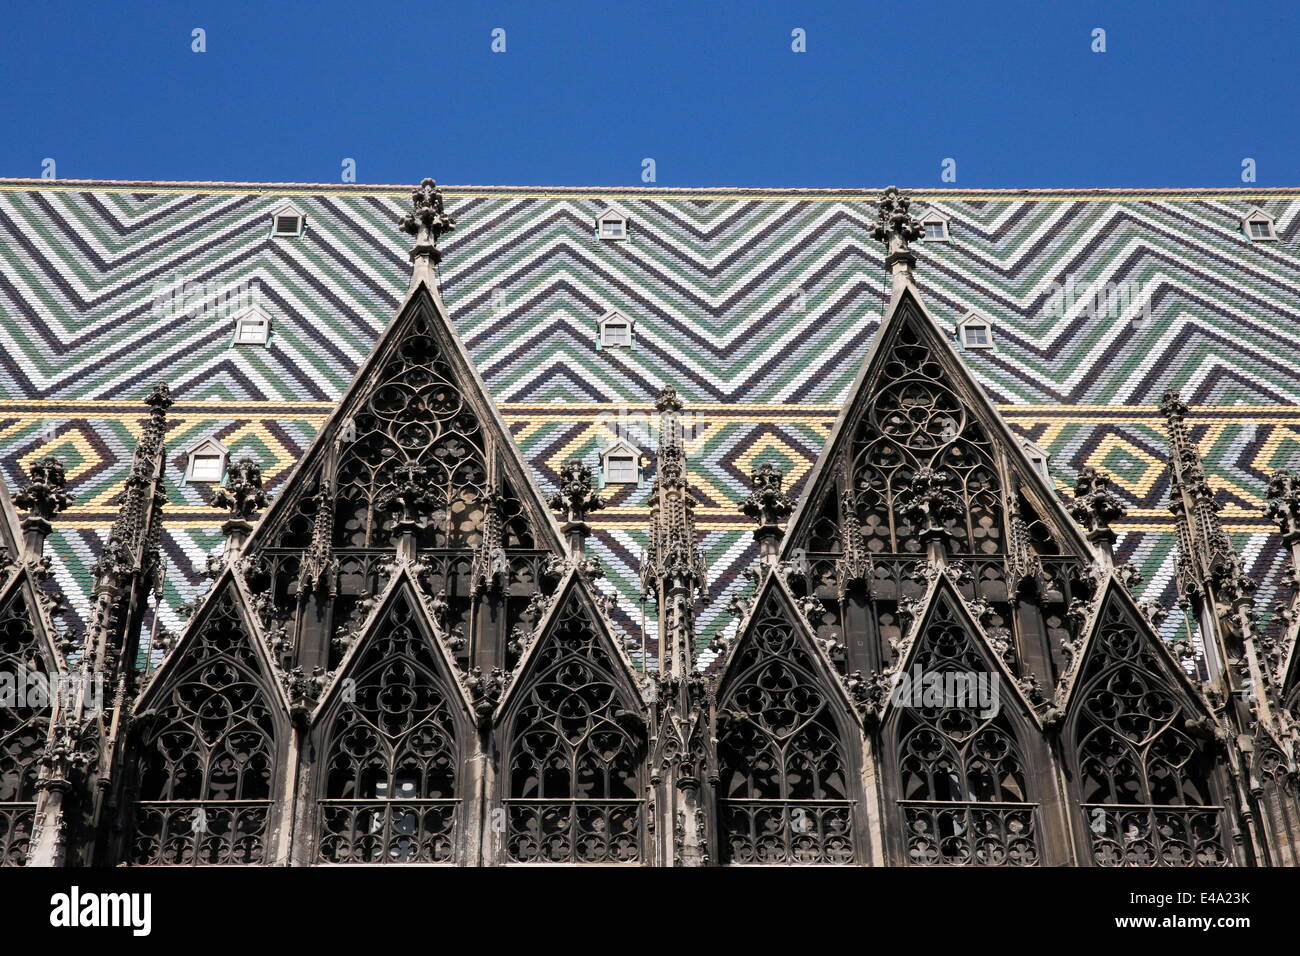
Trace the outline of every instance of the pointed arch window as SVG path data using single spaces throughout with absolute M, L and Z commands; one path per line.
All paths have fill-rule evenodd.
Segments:
M 423 633 L 409 594 L 399 593 L 345 675 L 326 720 L 323 748 L 323 794 L 318 803 L 317 862 L 339 864 L 454 863 L 461 815 L 460 782 L 463 761 L 457 695 L 436 661 L 430 635 Z
M 20 586 L 13 588 L 0 611 L 0 673 L 8 678 L 7 696 L 16 695 L 8 700 L 0 700 L 0 866 L 22 866 L 27 862 L 34 825 L 40 757 L 49 733 L 48 690 L 52 688 L 51 676 L 55 672 L 30 617 L 28 603 Z M 47 689 L 39 700 L 34 694 L 41 688 Z M 21 686 L 22 698 L 16 696 Z
M 830 696 L 804 642 L 799 639 L 788 609 L 769 594 L 738 648 L 718 697 L 719 841 L 724 862 L 731 864 L 850 864 L 856 862 L 851 774 L 844 733 L 833 712 Z
M 138 798 L 133 810 L 134 837 L 127 854 L 134 865 L 241 865 L 270 863 L 271 815 L 281 770 L 283 729 L 274 713 L 273 694 L 260 659 L 237 608 L 233 591 L 228 587 L 212 597 L 195 634 L 177 649 L 166 686 L 156 694 L 140 729 Z
M 1185 696 L 1176 690 L 1170 665 L 1161 659 L 1149 642 L 1158 639 L 1143 633 L 1112 598 L 1107 606 L 1075 688 L 1068 739 L 1072 740 L 1082 814 L 1095 866 L 1223 866 L 1229 863 L 1217 794 L 1222 792 L 1214 762 L 1196 732 Z
M 527 667 L 528 683 L 506 722 L 506 857 L 513 863 L 640 863 L 643 857 L 644 817 L 642 774 L 645 746 L 638 705 L 614 677 L 614 663 L 585 612 L 572 598 L 563 605 L 550 634 L 542 638 Z
M 1039 863 L 1037 803 L 1030 790 L 1031 773 L 1019 735 L 1005 708 L 1011 702 L 980 692 L 981 684 L 991 692 L 1001 677 L 977 649 L 970 628 L 947 598 L 941 598 L 918 641 L 916 653 L 894 693 L 897 707 L 887 723 L 898 776 L 898 808 L 905 862 L 910 865 L 1029 866 Z

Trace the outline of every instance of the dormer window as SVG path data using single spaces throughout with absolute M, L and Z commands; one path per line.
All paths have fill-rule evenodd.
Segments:
M 628 235 L 628 219 L 625 213 L 616 207 L 611 206 L 598 215 L 595 221 L 596 236 L 602 240 L 626 240 Z
M 1242 220 L 1243 231 L 1251 241 L 1277 241 L 1274 219 L 1262 210 L 1257 207 L 1251 210 Z
M 615 347 L 630 348 L 633 343 L 633 322 L 616 310 L 612 310 L 602 317 L 599 323 L 599 341 L 601 346 L 605 348 Z
M 990 321 L 977 313 L 971 311 L 958 325 L 958 330 L 961 342 L 965 348 L 980 349 L 991 349 L 993 345 L 993 327 Z
M 241 345 L 265 345 L 269 342 L 270 326 L 270 318 L 258 308 L 251 308 L 239 314 L 236 318 L 234 338 L 234 344 Z
M 301 211 L 291 204 L 286 203 L 276 208 L 272 213 L 272 237 L 294 237 L 302 234 L 305 224 L 305 218 Z
M 924 240 L 928 242 L 945 242 L 949 240 L 949 227 L 948 220 L 936 213 L 930 212 L 921 219 Z
M 1021 445 L 1032 467 L 1044 478 L 1050 483 L 1052 479 L 1049 464 L 1049 456 L 1047 452 L 1028 440 L 1021 440 Z
M 601 458 L 605 484 L 637 484 L 640 480 L 640 465 L 642 456 L 640 451 L 629 443 L 620 440 L 602 453 Z
M 220 483 L 224 474 L 228 453 L 226 448 L 214 439 L 207 437 L 189 449 L 185 481 L 189 483 Z

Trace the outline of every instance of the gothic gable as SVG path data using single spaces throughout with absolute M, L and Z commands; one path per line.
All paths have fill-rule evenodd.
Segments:
M 315 863 L 454 863 L 465 825 L 463 804 L 473 784 L 467 780 L 467 754 L 471 751 L 474 726 L 463 687 L 406 568 L 401 568 L 359 638 L 348 653 L 314 717 L 315 750 L 321 755 L 315 783 Z
M 1219 866 L 1229 861 L 1221 807 L 1228 794 L 1216 756 L 1221 750 L 1207 706 L 1116 580 L 1112 578 L 1096 613 L 1090 635 L 1082 648 L 1067 702 L 1063 735 L 1080 814 L 1095 866 Z
M 946 576 L 941 574 L 933 587 L 928 606 L 910 637 L 893 680 L 883 719 L 881 741 L 891 783 L 887 788 L 886 813 L 889 824 L 886 841 L 898 862 L 913 865 L 1001 866 L 1039 864 L 1043 855 L 1039 804 L 1052 795 L 1036 792 L 1046 758 L 1041 752 L 1041 726 L 1001 656 L 967 610 Z
M 596 608 L 579 571 L 567 572 L 494 717 L 501 795 L 506 811 L 503 853 L 506 862 L 640 863 L 645 861 L 646 847 L 643 795 L 646 752 L 646 714 L 632 668 Z
M 735 864 L 851 864 L 866 855 L 859 831 L 856 770 L 861 731 L 841 685 L 777 574 L 769 572 L 719 678 L 717 694 L 717 747 L 719 844 L 724 862 Z
M 258 864 L 273 862 L 276 821 L 273 809 L 290 770 L 284 763 L 289 737 L 287 703 L 238 581 L 230 571 L 224 572 L 200 607 L 181 641 L 141 697 L 136 707 L 136 796 L 131 821 L 134 836 L 126 854 L 135 865 Z
M 405 513 L 420 518 L 418 547 L 474 550 L 490 538 L 492 546 L 561 551 L 560 538 L 518 452 L 436 295 L 421 281 L 409 292 L 404 304 L 254 533 L 248 548 L 304 549 L 323 536 L 334 549 L 392 549 L 397 521 Z
M 895 297 L 810 479 L 783 546 L 787 557 L 798 548 L 809 553 L 843 551 L 845 534 L 859 536 L 868 555 L 922 555 L 931 525 L 943 528 L 946 552 L 974 559 L 1024 560 L 1025 555 L 1068 553 L 1090 559 L 1090 552 L 1046 480 L 1033 468 L 1017 440 L 908 284 Z M 931 482 L 938 497 L 934 509 L 919 508 L 916 493 L 918 476 Z M 856 527 L 843 528 L 850 516 L 857 518 Z M 1037 524 L 1037 534 L 1026 534 L 1026 527 Z

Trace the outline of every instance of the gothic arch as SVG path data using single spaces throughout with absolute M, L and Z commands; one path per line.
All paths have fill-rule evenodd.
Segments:
M 468 771 L 475 733 L 465 696 L 408 575 L 402 570 L 360 641 L 350 652 L 315 717 L 312 752 L 316 755 L 313 864 L 465 863 L 469 800 L 475 785 Z
M 60 669 L 59 658 L 37 620 L 36 599 L 25 572 L 20 570 L 11 577 L 9 586 L 0 597 L 0 672 L 6 679 L 5 696 L 13 699 L 0 700 L 0 866 L 20 866 L 26 864 L 33 832 L 41 754 L 49 735 Z
M 1101 866 L 1224 866 L 1231 861 L 1223 820 L 1224 787 L 1208 735 L 1206 713 L 1169 655 L 1111 581 L 1071 689 L 1063 737 L 1069 762 L 1082 847 L 1088 848 L 1084 861 Z
M 648 855 L 645 766 L 647 751 L 645 710 L 630 666 L 615 645 L 576 572 L 570 572 L 559 588 L 537 638 L 526 651 L 516 677 L 498 711 L 494 736 L 500 804 L 506 809 L 500 854 L 506 863 L 645 863 Z
M 996 663 L 986 641 L 944 576 L 940 581 L 908 655 L 901 664 L 901 680 L 895 685 L 882 727 L 881 739 L 889 785 L 886 792 L 889 845 L 897 863 L 906 865 L 1031 866 L 1045 862 L 1041 781 L 1047 778 L 1039 728 L 1028 719 L 1023 701 L 1005 669 Z
M 724 669 L 717 691 L 718 843 L 724 864 L 854 864 L 866 855 L 858 821 L 860 727 L 851 714 L 835 676 L 830 673 L 787 594 L 771 574 Z
M 289 734 L 286 705 L 233 574 L 228 570 L 217 582 L 181 641 L 137 706 L 136 774 L 126 861 L 134 865 L 252 865 L 275 863 L 279 828 L 276 815 L 289 771 L 285 767 Z

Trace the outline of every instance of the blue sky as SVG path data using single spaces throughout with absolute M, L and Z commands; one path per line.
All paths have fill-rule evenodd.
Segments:
M 1300 185 L 1300 3 L 1154 3 L 792 3 L 746 2 L 460 3 L 318 2 L 268 5 L 225 1 L 208 3 L 9 3 L 0 22 L 0 177 L 35 177 L 51 157 L 59 178 L 340 182 L 343 159 L 354 158 L 360 183 L 411 183 L 428 174 L 453 184 L 641 185 L 644 158 L 655 160 L 656 186 L 940 186 L 977 187 L 1241 185 L 1242 159 L 1255 159 L 1258 185 Z M 191 52 L 194 28 L 206 30 L 206 53 Z M 492 53 L 492 30 L 505 29 L 506 53 Z M 791 51 L 793 29 L 806 30 L 806 53 Z M 955 159 L 956 183 L 941 181 L 944 159 Z M 1105 29 L 1106 53 L 1091 51 L 1096 28 Z

